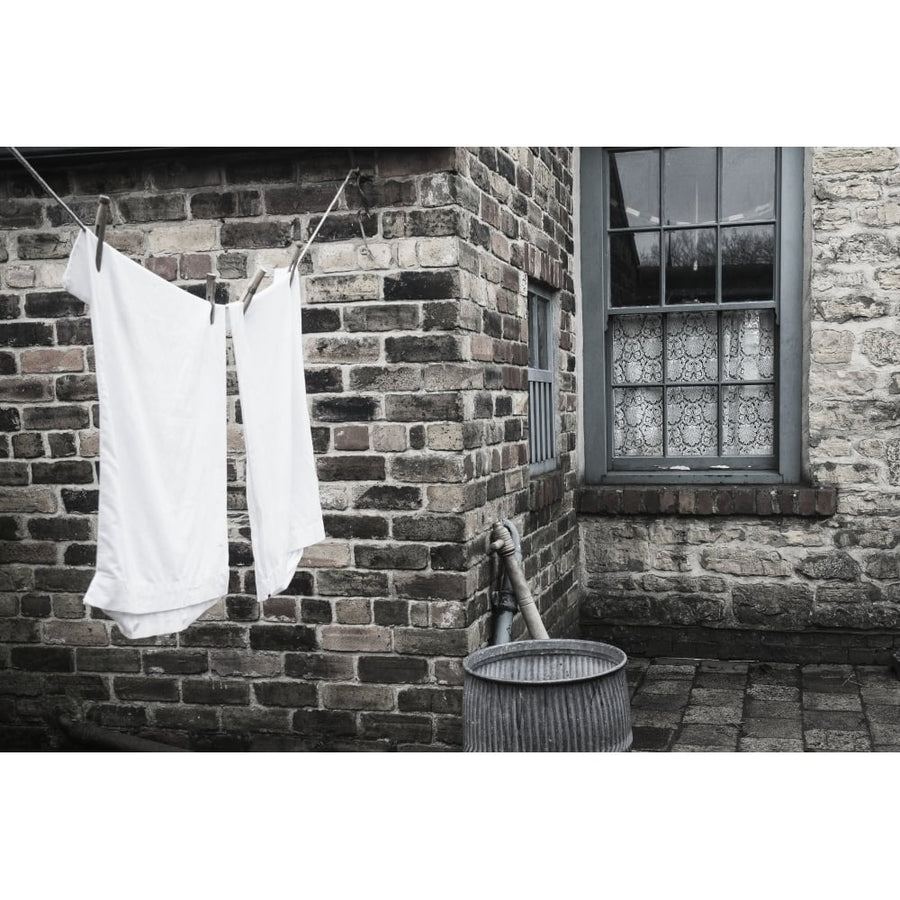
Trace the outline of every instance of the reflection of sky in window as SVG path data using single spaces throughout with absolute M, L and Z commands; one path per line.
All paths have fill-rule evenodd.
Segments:
M 695 224 L 716 221 L 716 148 L 682 148 L 665 151 L 665 181 L 664 212 L 666 224 Z
M 722 205 L 722 221 L 726 222 L 767 218 L 774 218 L 775 148 L 723 148 Z
M 625 209 L 628 226 L 659 225 L 658 208 L 659 197 L 658 174 L 659 153 L 655 150 L 643 150 L 641 151 L 619 152 L 611 154 L 610 197 L 611 213 L 618 208 L 620 197 Z M 627 223 L 614 214 L 613 225 L 623 226 Z M 617 196 L 617 181 L 621 196 Z
M 720 214 L 717 208 L 717 168 L 715 148 L 695 148 L 688 147 L 664 150 L 665 180 L 664 217 L 666 225 L 707 224 L 718 220 L 726 224 L 774 218 L 776 150 L 770 147 L 722 148 L 722 168 Z M 659 225 L 659 151 L 648 149 L 610 153 L 610 210 L 612 227 L 643 227 Z

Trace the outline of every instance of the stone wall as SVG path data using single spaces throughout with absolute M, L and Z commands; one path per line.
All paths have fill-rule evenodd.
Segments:
M 86 615 L 81 599 L 93 573 L 98 487 L 98 416 L 89 320 L 81 303 L 59 289 L 75 231 L 63 211 L 11 162 L 0 170 L 0 377 L 0 731 L 5 747 L 56 746 L 58 713 L 200 749 L 448 749 L 460 746 L 461 658 L 486 640 L 493 566 L 486 554 L 488 528 L 502 514 L 514 519 L 525 537 L 526 567 L 552 633 L 571 633 L 576 623 L 574 482 L 575 396 L 573 341 L 571 152 L 564 150 L 445 149 L 357 151 L 352 159 L 368 177 L 372 209 L 358 218 L 362 197 L 353 184 L 323 228 L 304 266 L 304 351 L 327 540 L 307 551 L 286 594 L 256 604 L 245 499 L 242 434 L 233 370 L 229 369 L 229 481 L 231 593 L 199 622 L 178 635 L 130 642 L 97 610 Z M 351 163 L 347 151 L 133 154 L 102 160 L 44 160 L 39 168 L 81 217 L 92 222 L 99 192 L 113 197 L 108 242 L 166 279 L 202 294 L 206 271 L 219 273 L 218 302 L 237 299 L 259 265 L 285 265 L 291 242 L 309 236 Z M 527 273 L 558 290 L 562 450 L 558 473 L 528 479 L 525 304 Z
M 900 276 L 900 152 L 895 148 L 809 150 L 806 241 L 809 263 L 804 311 L 808 357 L 805 363 L 806 481 L 823 491 L 762 491 L 747 502 L 748 491 L 671 490 L 671 506 L 647 516 L 640 491 L 585 491 L 580 526 L 586 593 L 583 615 L 585 634 L 612 639 L 637 651 L 682 655 L 771 658 L 811 661 L 887 662 L 892 648 L 900 647 L 900 533 L 897 516 L 900 511 Z M 832 507 L 829 489 L 837 489 L 836 511 Z

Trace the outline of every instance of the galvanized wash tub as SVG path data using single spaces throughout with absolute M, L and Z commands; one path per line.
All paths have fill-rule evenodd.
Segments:
M 626 654 L 615 646 L 593 641 L 553 639 L 519 641 L 480 649 L 464 659 L 465 679 L 463 700 L 464 747 L 465 751 L 588 751 L 621 752 L 631 749 L 632 739 L 630 707 L 625 671 Z

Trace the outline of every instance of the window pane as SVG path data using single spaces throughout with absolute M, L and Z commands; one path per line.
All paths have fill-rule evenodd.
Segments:
M 619 457 L 650 456 L 661 456 L 663 451 L 662 434 L 662 424 L 663 408 L 661 388 L 620 388 L 614 390 L 614 456 Z
M 729 227 L 722 229 L 722 301 L 769 301 L 773 299 L 774 270 L 774 225 Z
M 659 153 L 656 149 L 611 153 L 609 174 L 610 228 L 659 224 Z
M 528 325 L 529 329 L 528 344 L 528 366 L 531 368 L 537 368 L 537 327 L 536 320 L 537 316 L 536 301 L 535 295 L 529 293 L 528 298 Z
M 722 167 L 722 222 L 774 218 L 775 178 L 775 148 L 723 148 Z
M 716 229 L 690 229 L 666 233 L 667 256 L 666 263 L 666 304 L 715 301 L 716 275 Z
M 723 454 L 729 456 L 743 456 L 772 455 L 774 451 L 774 385 L 739 385 L 723 387 Z
M 668 455 L 673 457 L 686 456 L 714 456 L 718 454 L 717 397 L 717 387 L 675 387 L 667 390 L 667 403 Z
M 612 307 L 659 305 L 660 256 L 659 233 L 610 234 L 610 256 L 611 302 Z
M 662 382 L 662 324 L 660 316 L 612 316 L 612 368 L 614 384 L 657 384 Z
M 667 380 L 671 382 L 715 382 L 718 378 L 718 344 L 717 323 L 715 314 L 690 313 L 669 315 L 667 323 L 666 352 Z
M 771 380 L 774 376 L 775 350 L 774 337 L 774 313 L 770 310 L 736 312 L 723 315 L 723 375 L 727 380 L 742 381 Z
M 665 186 L 664 211 L 666 224 L 700 224 L 716 221 L 716 198 L 717 164 L 715 148 L 684 148 L 665 151 Z
M 548 336 L 547 332 L 548 320 L 548 308 L 549 304 L 547 300 L 541 297 L 535 297 L 536 302 L 537 330 L 537 367 L 541 369 L 549 369 Z

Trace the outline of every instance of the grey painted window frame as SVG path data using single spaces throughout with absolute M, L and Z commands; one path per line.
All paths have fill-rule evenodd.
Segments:
M 554 324 L 556 322 L 554 293 L 529 279 L 527 289 L 528 300 L 529 352 L 534 336 L 531 330 L 531 296 L 535 295 L 545 301 L 545 331 L 547 342 L 547 369 L 528 367 L 529 413 L 528 417 L 529 435 L 529 475 L 536 476 L 555 470 L 559 466 L 558 447 L 558 404 L 556 400 L 556 347 L 558 336 Z M 539 429 L 549 440 L 551 452 L 549 456 L 536 462 L 532 462 L 533 437 Z M 543 406 L 532 404 L 532 383 L 549 384 L 550 402 Z M 549 416 L 550 422 L 545 421 L 544 416 Z
M 605 184 L 606 156 L 609 148 L 581 148 L 580 187 L 580 223 L 584 364 L 583 392 L 585 465 L 583 474 L 586 484 L 680 484 L 734 484 L 799 483 L 801 472 L 802 434 L 802 347 L 804 147 L 781 148 L 778 172 L 778 208 L 776 234 L 778 249 L 776 279 L 777 283 L 776 326 L 779 331 L 776 378 L 778 419 L 777 446 L 777 469 L 761 469 L 684 471 L 636 469 L 611 471 L 609 467 L 609 421 L 606 372 L 607 342 L 607 310 L 605 254 L 606 193 Z

